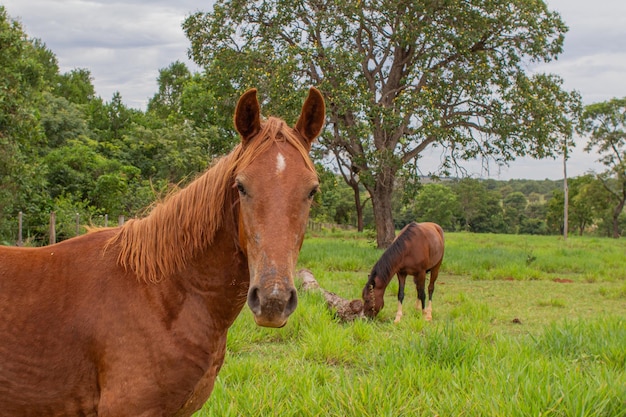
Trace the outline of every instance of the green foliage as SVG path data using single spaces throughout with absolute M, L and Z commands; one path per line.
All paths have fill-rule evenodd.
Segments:
M 159 90 L 148 103 L 148 111 L 153 113 L 162 120 L 166 120 L 170 117 L 176 117 L 181 114 L 182 106 L 182 98 L 185 85 L 191 77 L 191 73 L 183 62 L 177 61 L 166 68 L 159 71 L 159 76 L 157 80 Z
M 401 210 L 401 215 L 395 215 L 396 223 L 396 228 L 401 228 L 412 221 L 419 221 L 417 222 L 429 221 L 437 223 L 447 230 L 455 230 L 457 223 L 456 217 L 460 210 L 458 196 L 450 187 L 443 184 L 433 183 L 425 184 L 419 191 L 415 199 L 404 206 Z
M 527 74 L 523 62 L 548 62 L 560 54 L 566 27 L 559 15 L 549 10 L 543 1 L 522 1 L 511 7 L 509 2 L 456 2 L 453 7 L 436 3 L 358 2 L 330 2 L 321 7 L 316 3 L 307 1 L 296 4 L 284 1 L 266 0 L 254 2 L 224 1 L 216 4 L 211 12 L 197 12 L 186 19 L 182 26 L 191 42 L 191 56 L 226 91 L 240 90 L 251 85 L 258 85 L 270 95 L 270 103 L 277 103 L 285 112 L 293 107 L 294 92 L 312 84 L 321 87 L 329 104 L 329 128 L 320 139 L 321 144 L 335 155 L 346 171 L 356 173 L 372 199 L 379 246 L 386 246 L 393 237 L 391 203 L 395 178 L 405 169 L 413 169 L 421 153 L 431 145 L 445 150 L 440 171 L 446 174 L 460 160 L 477 157 L 492 157 L 501 162 L 511 161 L 520 154 L 541 158 L 559 154 L 565 145 L 571 147 L 572 119 L 579 111 L 580 99 L 577 93 L 564 91 L 559 77 L 546 74 Z
M 320 179 L 320 191 L 316 196 L 313 205 L 311 209 L 310 218 L 319 222 L 323 222 L 334 223 L 344 225 L 357 226 L 358 220 L 355 205 L 355 197 L 354 192 L 339 176 L 320 164 L 316 164 L 316 168 Z
M 45 92 L 42 96 L 42 102 L 40 110 L 40 119 L 39 121 L 46 139 L 46 146 L 42 146 L 39 150 L 39 154 L 44 154 L 51 149 L 59 148 L 64 145 L 69 141 L 88 134 L 87 124 L 83 116 L 83 110 L 77 105 L 72 103 L 65 98 Z
M 468 178 L 464 178 L 457 182 L 453 187 L 457 195 L 459 212 L 458 216 L 461 220 L 461 229 L 476 232 L 497 232 L 502 231 L 504 227 L 502 207 L 500 205 L 500 196 L 497 192 L 486 189 L 484 185 L 478 180 Z
M 41 220 L 43 208 L 48 206 L 50 201 L 45 192 L 45 168 L 36 158 L 40 149 L 45 143 L 43 132 L 36 118 L 42 91 L 49 88 L 49 73 L 57 67 L 53 56 L 39 41 L 29 41 L 20 24 L 10 19 L 4 7 L 0 7 L 0 106 L 0 240 L 16 242 L 17 229 L 12 223 L 20 210 L 35 221 Z
M 95 215 L 86 202 L 77 202 L 65 196 L 59 196 L 53 201 L 52 210 L 55 214 L 55 222 L 56 240 L 61 241 L 85 233 L 86 231 L 85 225 L 89 224 L 91 219 Z
M 95 146 L 88 140 L 72 140 L 67 145 L 57 148 L 46 155 L 44 161 L 48 167 L 47 179 L 50 186 L 50 193 L 53 198 L 67 193 L 75 196 L 78 201 L 86 199 L 90 190 L 98 176 L 107 171 L 109 160 L 96 152 Z
M 612 223 L 611 235 L 615 238 L 620 237 L 620 217 L 626 204 L 626 98 L 615 98 L 608 101 L 589 105 L 585 109 L 579 125 L 579 132 L 591 134 L 585 150 L 589 151 L 595 148 L 601 156 L 600 161 L 607 167 L 606 171 L 597 176 L 610 196 L 612 209 L 611 217 Z
M 95 98 L 95 90 L 93 85 L 90 71 L 87 69 L 73 69 L 67 73 L 58 75 L 57 80 L 58 80 L 54 90 L 54 95 L 60 97 L 64 98 L 72 103 L 80 105 L 85 105 Z

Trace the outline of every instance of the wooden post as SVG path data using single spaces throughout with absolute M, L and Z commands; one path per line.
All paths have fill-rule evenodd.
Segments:
M 567 240 L 568 234 L 568 218 L 569 194 L 567 172 L 567 144 L 565 139 L 564 141 L 565 145 L 564 145 L 563 168 L 564 180 L 563 184 L 564 198 L 564 215 L 563 232 L 563 236 L 564 240 Z
M 23 214 L 21 210 L 18 214 L 18 233 L 17 246 L 23 246 L 23 233 L 22 229 L 23 225 Z
M 49 239 L 49 244 L 51 245 L 56 243 L 55 222 L 55 212 L 51 212 L 50 214 L 50 218 Z
M 76 235 L 77 237 L 80 233 L 80 217 L 79 213 L 76 213 Z
M 118 220 L 118 226 L 122 226 L 124 224 L 125 218 L 124 220 L 124 215 L 119 215 Z
M 108 214 L 105 214 L 104 221 L 104 227 L 108 227 Z

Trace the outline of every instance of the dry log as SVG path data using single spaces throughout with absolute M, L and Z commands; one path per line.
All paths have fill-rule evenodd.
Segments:
M 302 281 L 302 289 L 305 291 L 319 290 L 323 295 L 326 301 L 328 307 L 341 321 L 352 321 L 363 316 L 363 305 L 362 300 L 358 299 L 350 300 L 346 300 L 332 292 L 326 290 L 321 287 L 314 277 L 311 271 L 307 269 L 302 269 L 296 274 Z

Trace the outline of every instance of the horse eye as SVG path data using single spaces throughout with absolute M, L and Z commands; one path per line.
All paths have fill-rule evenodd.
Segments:
M 310 192 L 308 196 L 309 199 L 311 199 L 316 195 L 319 190 L 319 186 L 315 186 Z
M 246 196 L 247 194 L 247 192 L 245 188 L 241 183 L 237 182 L 236 185 L 237 188 L 239 193 L 243 196 Z

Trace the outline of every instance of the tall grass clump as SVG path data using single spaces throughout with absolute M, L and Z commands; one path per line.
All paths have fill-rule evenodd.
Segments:
M 626 370 L 626 316 L 619 317 L 615 316 L 599 320 L 588 321 L 580 319 L 573 321 L 568 320 L 561 323 L 552 323 L 546 327 L 545 331 L 535 339 L 537 350 L 552 357 L 560 357 L 576 363 L 582 366 L 591 362 L 598 362 L 613 369 Z

